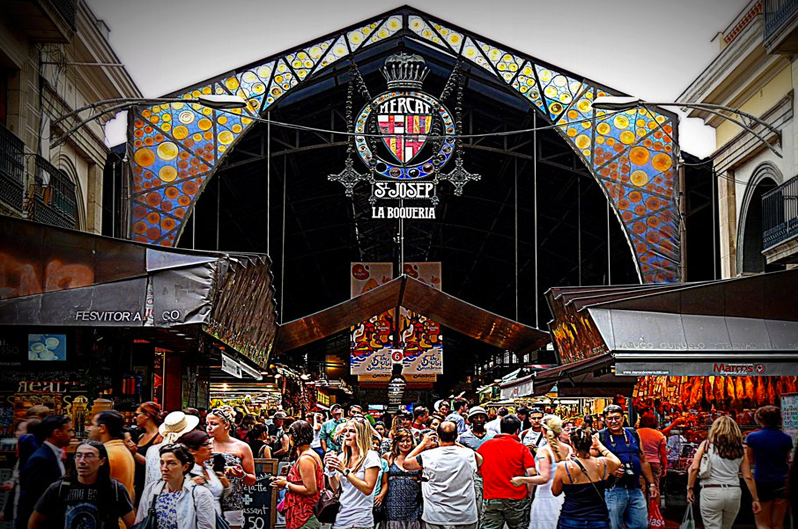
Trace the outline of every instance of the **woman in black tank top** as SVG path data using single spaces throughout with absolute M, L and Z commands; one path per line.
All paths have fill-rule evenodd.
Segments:
M 620 460 L 603 445 L 594 434 L 592 429 L 586 426 L 581 426 L 571 433 L 571 440 L 575 453 L 571 461 L 565 461 L 557 468 L 551 489 L 556 497 L 565 491 L 565 498 L 558 522 L 558 529 L 610 529 L 609 515 L 604 495 L 606 479 L 621 465 Z

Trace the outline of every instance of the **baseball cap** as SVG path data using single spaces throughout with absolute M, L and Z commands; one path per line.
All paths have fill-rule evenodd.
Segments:
M 332 412 L 336 410 L 343 410 L 343 407 L 339 404 L 334 404 L 330 407 L 330 411 Z
M 486 415 L 487 417 L 487 413 L 484 408 L 479 406 L 474 406 L 476 407 L 471 408 L 468 413 L 468 417 L 469 419 L 476 415 L 481 414 Z

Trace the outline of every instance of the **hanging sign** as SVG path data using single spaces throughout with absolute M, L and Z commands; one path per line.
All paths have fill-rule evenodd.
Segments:
M 615 375 L 620 376 L 644 376 L 648 375 L 663 376 L 711 376 L 715 375 L 732 376 L 793 376 L 798 375 L 798 362 L 748 362 L 730 361 L 688 362 L 634 362 L 617 360 L 615 366 Z
M 456 84 L 449 82 L 440 99 L 421 90 L 429 71 L 422 56 L 400 53 L 387 58 L 381 71 L 387 82 L 388 90 L 371 99 L 353 119 L 354 149 L 369 171 L 367 175 L 359 174 L 349 158 L 342 173 L 328 176 L 328 180 L 341 182 L 345 186 L 347 196 L 352 196 L 355 185 L 361 181 L 367 181 L 371 186 L 370 204 L 373 219 L 435 219 L 438 201 L 437 186 L 440 180 L 450 180 L 455 187 L 455 195 L 461 195 L 463 186 L 470 180 L 480 180 L 480 175 L 470 174 L 463 168 L 461 154 L 457 148 L 456 116 L 441 101 Z M 447 174 L 440 173 L 454 155 L 457 159 L 455 169 Z M 450 81 L 458 79 L 459 72 L 454 71 Z
M 221 353 L 221 358 L 222 362 L 221 369 L 222 371 L 231 375 L 237 378 L 243 378 L 242 372 L 240 364 L 231 358 Z

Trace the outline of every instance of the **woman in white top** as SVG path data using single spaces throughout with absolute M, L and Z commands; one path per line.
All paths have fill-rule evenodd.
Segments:
M 341 490 L 340 508 L 332 529 L 369 528 L 374 527 L 373 510 L 374 499 L 372 495 L 376 484 L 381 463 L 378 453 L 372 449 L 372 437 L 370 424 L 363 418 L 356 418 L 344 424 L 343 435 L 342 453 L 337 455 L 328 453 L 325 458 L 325 464 L 331 473 L 329 481 L 333 490 Z
M 551 486 L 557 468 L 561 462 L 570 458 L 572 450 L 570 446 L 562 441 L 563 422 L 561 418 L 553 415 L 548 415 L 543 418 L 542 423 L 547 442 L 536 454 L 535 463 L 538 475 L 529 477 L 519 476 L 511 478 L 512 485 L 519 487 L 524 484 L 533 484 L 538 485 L 531 508 L 529 529 L 556 529 L 560 511 L 564 500 L 564 496 L 554 496 L 551 491 Z
M 154 503 L 158 529 L 216 529 L 216 515 L 213 497 L 209 490 L 196 484 L 188 478 L 189 471 L 194 465 L 194 458 L 183 444 L 168 444 L 159 448 L 162 480 L 153 482 L 145 487 L 135 521 L 137 524 L 143 520 Z
M 699 446 L 689 471 L 688 480 L 687 500 L 691 503 L 695 503 L 694 487 L 699 472 L 701 459 L 706 451 L 711 467 L 709 478 L 702 479 L 700 510 L 705 529 L 731 529 L 739 511 L 742 495 L 739 476 L 741 472 L 753 499 L 752 509 L 754 514 L 761 510 L 755 483 L 751 474 L 749 461 L 744 455 L 743 436 L 738 426 L 730 416 L 720 416 L 713 422 L 706 441 Z
M 189 472 L 189 476 L 192 481 L 207 488 L 213 494 L 217 513 L 222 514 L 220 499 L 231 491 L 230 482 L 222 472 L 214 472 L 212 465 L 212 441 L 206 432 L 195 430 L 181 436 L 178 440 L 179 443 L 184 444 L 195 459 L 195 465 Z

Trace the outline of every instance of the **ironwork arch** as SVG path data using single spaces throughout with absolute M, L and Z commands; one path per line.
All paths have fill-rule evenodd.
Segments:
M 335 33 L 206 82 L 173 96 L 189 99 L 204 94 L 238 94 L 249 102 L 248 108 L 236 111 L 217 111 L 197 104 L 177 103 L 137 107 L 129 113 L 129 148 L 132 170 L 130 220 L 132 240 L 167 246 L 175 246 L 199 197 L 227 153 L 255 122 L 255 118 L 321 71 L 377 43 L 406 36 L 483 68 L 529 102 L 530 106 L 555 125 L 559 134 L 575 151 L 601 187 L 622 227 L 643 282 L 678 282 L 681 247 L 679 240 L 676 165 L 677 124 L 675 114 L 656 108 L 638 108 L 616 114 L 593 109 L 591 103 L 597 96 L 622 94 L 590 80 L 571 73 L 405 6 Z
M 755 168 L 746 188 L 741 205 L 741 209 L 738 222 L 736 262 L 738 275 L 751 270 L 750 260 L 756 261 L 756 267 L 761 272 L 765 271 L 765 257 L 761 254 L 763 241 L 761 211 L 761 198 L 763 193 L 778 186 L 783 180 L 783 175 L 777 166 L 770 162 L 764 162 Z M 759 217 L 754 219 L 749 214 L 752 209 L 756 211 Z

